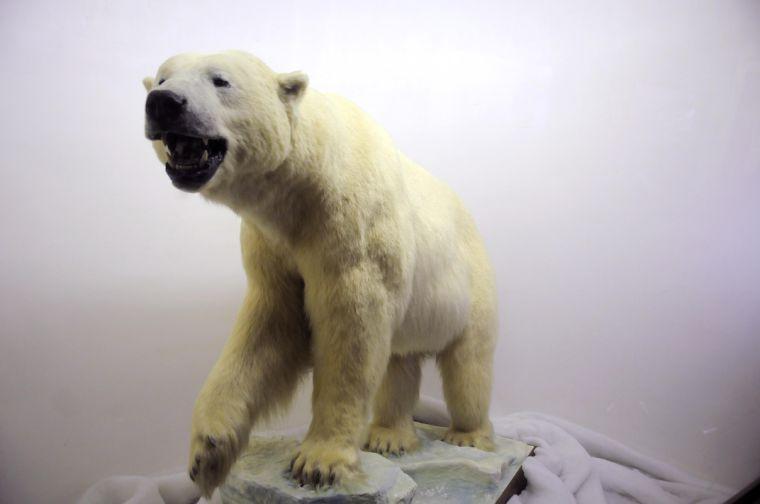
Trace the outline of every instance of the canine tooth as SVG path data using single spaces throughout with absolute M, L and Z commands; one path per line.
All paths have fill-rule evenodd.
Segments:
M 204 163 L 208 160 L 208 153 L 205 149 L 201 158 L 201 162 Z

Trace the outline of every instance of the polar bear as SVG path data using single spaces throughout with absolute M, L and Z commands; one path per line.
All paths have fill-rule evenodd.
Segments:
M 421 359 L 435 355 L 452 424 L 443 441 L 492 450 L 492 428 L 488 417 L 496 330 L 496 304 L 493 278 L 485 248 L 473 221 L 454 192 L 400 152 L 383 129 L 349 100 L 313 90 L 303 72 L 276 73 L 251 54 L 234 51 L 211 55 L 181 54 L 162 63 L 155 77 L 143 79 L 147 92 L 145 131 L 174 186 L 227 206 L 241 217 L 241 249 L 249 286 L 232 333 L 198 396 L 192 418 L 189 474 L 206 496 L 223 482 L 233 462 L 248 442 L 249 432 L 257 421 L 286 406 L 302 376 L 313 368 L 312 422 L 288 470 L 301 485 L 331 485 L 359 474 L 358 451 L 361 447 L 385 455 L 414 450 L 418 443 L 411 415 L 419 394 Z

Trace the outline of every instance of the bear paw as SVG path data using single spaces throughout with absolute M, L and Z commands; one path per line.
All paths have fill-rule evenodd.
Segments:
M 386 456 L 391 455 L 402 455 L 405 453 L 413 451 L 419 447 L 419 441 L 413 427 L 401 427 L 391 428 L 372 425 L 370 429 L 364 449 L 370 451 Z
M 195 482 L 206 498 L 210 497 L 216 487 L 223 483 L 232 465 L 237 457 L 240 447 L 239 439 L 234 430 L 225 431 L 220 429 L 204 430 L 194 432 L 192 438 L 188 473 L 191 480 Z
M 306 439 L 302 444 L 299 451 L 291 461 L 289 471 L 294 479 L 302 486 L 311 484 L 314 488 L 337 485 L 357 475 L 359 471 L 358 453 L 355 447 L 327 441 L 313 442 Z
M 459 431 L 452 428 L 445 433 L 442 440 L 447 443 L 458 446 L 464 446 L 477 448 L 486 451 L 492 451 L 496 448 L 493 441 L 492 430 L 489 424 L 489 428 L 483 428 L 470 431 Z

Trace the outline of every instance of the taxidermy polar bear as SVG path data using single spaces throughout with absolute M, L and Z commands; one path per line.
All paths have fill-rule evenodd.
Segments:
M 242 219 L 240 244 L 249 287 L 234 329 L 199 394 L 193 414 L 189 474 L 207 496 L 223 482 L 233 462 L 246 445 L 252 424 L 287 404 L 302 376 L 313 368 L 312 422 L 291 466 L 292 476 L 305 485 L 329 485 L 358 473 L 358 447 L 388 455 L 413 450 L 417 445 L 411 414 L 419 394 L 421 358 L 436 356 L 452 421 L 445 442 L 491 449 L 492 430 L 488 415 L 496 330 L 496 306 L 492 274 L 484 246 L 470 215 L 452 190 L 399 152 L 383 129 L 349 100 L 307 88 L 308 79 L 302 72 L 276 74 L 257 58 L 241 51 L 210 55 L 181 54 L 162 63 L 155 78 L 146 77 L 146 132 L 175 187 L 231 207 Z M 370 404 L 375 412 L 368 427 Z

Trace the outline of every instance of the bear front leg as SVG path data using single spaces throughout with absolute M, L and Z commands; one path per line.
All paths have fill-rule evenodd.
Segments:
M 384 286 L 370 275 L 371 269 L 357 267 L 337 278 L 321 279 L 312 285 L 306 279 L 306 295 L 307 309 L 312 325 L 312 345 L 314 368 L 314 384 L 312 400 L 313 418 L 308 432 L 291 464 L 290 470 L 294 478 L 302 484 L 317 486 L 339 483 L 358 472 L 359 445 L 366 425 L 369 405 L 387 366 L 390 353 L 391 329 L 388 297 Z
M 277 310 L 269 296 L 250 291 L 240 311 L 234 330 L 206 381 L 197 399 L 193 413 L 189 467 L 189 475 L 207 498 L 223 482 L 240 452 L 247 446 L 250 430 L 256 420 L 287 401 L 292 396 L 300 376 L 308 364 L 307 341 L 298 317 L 292 317 L 292 313 L 282 313 L 282 307 Z

